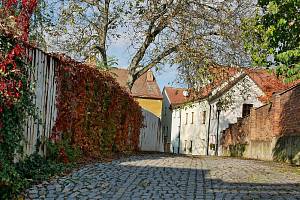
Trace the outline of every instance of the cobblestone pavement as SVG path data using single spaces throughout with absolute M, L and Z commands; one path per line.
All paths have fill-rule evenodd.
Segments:
M 156 155 L 147 155 L 133 156 L 129 158 L 117 160 L 110 163 L 100 163 L 89 165 L 74 172 L 67 176 L 56 179 L 50 182 L 45 182 L 26 191 L 26 199 L 218 199 L 286 199 L 291 200 L 296 199 L 300 199 L 300 176 L 299 169 L 269 162 L 228 158 L 204 157 L 200 158 L 182 157 L 177 156 L 175 157 L 158 154 Z

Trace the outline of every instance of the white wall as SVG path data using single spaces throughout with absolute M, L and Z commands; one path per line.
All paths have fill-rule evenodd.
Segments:
M 143 151 L 164 152 L 163 136 L 161 130 L 161 122 L 159 117 L 148 111 L 143 109 L 144 123 L 145 127 L 141 129 L 140 136 L 140 147 L 141 151 Z
M 232 102 L 228 103 L 227 107 L 225 106 L 220 113 L 219 124 L 219 142 L 220 140 L 222 131 L 226 129 L 230 125 L 228 124 L 236 123 L 238 117 L 242 117 L 243 104 L 253 104 L 253 107 L 259 107 L 264 104 L 257 98 L 264 94 L 258 86 L 247 76 L 245 77 L 220 97 L 210 102 L 212 106 L 211 121 L 210 134 L 211 136 L 210 143 L 216 142 L 211 139 L 216 138 L 217 130 L 217 122 L 218 124 L 217 115 L 217 109 L 216 105 L 218 101 L 224 99 L 225 96 L 230 97 Z M 219 146 L 219 155 L 222 155 L 221 146 Z M 210 151 L 210 154 L 214 154 L 214 151 Z
M 165 90 L 163 90 L 162 96 L 163 94 L 162 111 L 161 118 L 162 128 L 161 126 L 163 135 L 166 139 L 165 143 L 170 143 L 171 141 L 171 136 L 172 118 L 172 112 L 170 108 L 170 101 L 167 94 Z
M 236 123 L 238 117 L 242 117 L 242 112 L 243 104 L 253 104 L 254 107 L 259 107 L 264 104 L 257 98 L 264 94 L 256 84 L 247 76 L 246 76 L 228 90 L 224 92 L 221 96 L 210 101 L 210 102 L 206 99 L 200 102 L 195 102 L 189 105 L 184 105 L 180 108 L 173 109 L 172 116 L 171 143 L 170 151 L 178 154 L 178 146 L 180 146 L 180 154 L 202 155 L 206 155 L 208 135 L 209 119 L 210 118 L 209 144 L 215 144 L 216 142 L 216 136 L 218 120 L 217 119 L 217 109 L 216 105 L 219 100 L 226 97 L 231 100 L 226 103 L 220 114 L 219 125 L 219 142 L 222 136 L 220 133 L 228 127 L 230 123 Z M 205 124 L 202 123 L 203 111 L 206 111 L 206 115 Z M 214 155 L 215 151 L 210 149 L 210 145 L 209 146 L 209 155 Z M 220 143 L 219 143 L 219 155 L 222 155 Z M 194 119 L 192 125 L 192 113 L 194 113 Z M 192 150 L 190 153 L 191 142 L 192 140 Z M 210 105 L 211 107 L 211 116 L 209 116 L 210 112 Z M 226 83 L 220 88 L 226 86 Z M 188 113 L 188 119 L 186 120 L 187 115 Z M 216 92 L 212 93 L 216 95 Z M 178 144 L 180 139 L 180 145 Z
M 178 153 L 178 146 L 180 147 L 179 153 L 181 154 L 202 155 L 206 155 L 207 137 L 207 128 L 209 112 L 209 105 L 207 101 L 197 102 L 192 104 L 183 106 L 180 110 L 179 108 L 173 110 L 172 121 L 173 121 L 172 126 L 171 147 L 171 152 Z M 206 113 L 205 119 L 203 119 L 204 115 L 203 114 L 204 110 Z M 180 139 L 180 145 L 178 144 Z
M 172 112 L 172 116 L 171 114 L 172 119 L 171 130 L 170 141 L 171 143 L 170 148 L 170 152 L 173 153 L 178 153 L 179 139 L 180 125 L 180 115 L 181 109 L 173 109 Z

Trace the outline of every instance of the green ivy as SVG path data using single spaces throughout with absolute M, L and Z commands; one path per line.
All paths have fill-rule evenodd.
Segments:
M 16 64 L 16 69 L 20 72 L 16 73 L 12 72 L 13 68 L 12 64 L 7 65 L 7 73 L 0 74 L 1 78 L 1 84 L 9 84 L 9 80 L 13 80 L 22 84 L 21 90 L 16 92 L 20 93 L 20 98 L 16 100 L 12 99 L 7 103 L 7 98 L 4 93 L 0 93 L 0 106 L 2 110 L 0 113 L 0 121 L 1 125 L 0 132 L 0 199 L 5 199 L 18 192 L 26 185 L 26 182 L 16 169 L 14 163 L 14 159 L 17 155 L 22 156 L 22 147 L 21 142 L 23 139 L 24 125 L 28 116 L 34 116 L 35 108 L 32 102 L 32 98 L 33 92 L 30 84 L 28 84 L 30 67 L 23 58 L 15 57 L 14 60 Z M 4 55 L 12 50 L 17 43 L 14 39 L 5 36 L 0 34 L 0 49 L 2 54 Z
M 72 163 L 79 159 L 81 157 L 82 153 L 80 149 L 80 148 L 72 146 L 70 137 L 66 137 L 68 138 L 64 138 L 56 142 L 52 142 L 51 140 L 47 140 L 46 142 L 47 150 L 47 159 L 50 160 L 58 162 L 65 162 L 61 159 L 60 154 L 60 150 L 63 149 L 66 154 L 68 161 Z M 68 134 L 63 134 L 64 137 L 68 136 L 66 135 Z

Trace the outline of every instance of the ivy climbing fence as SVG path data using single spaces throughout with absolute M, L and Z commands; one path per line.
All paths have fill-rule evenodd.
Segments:
M 143 126 L 143 117 L 141 108 L 138 104 L 117 82 L 112 76 L 95 68 L 75 61 L 62 55 L 48 54 L 36 48 L 29 47 L 28 52 L 31 58 L 32 70 L 30 74 L 30 78 L 35 84 L 35 94 L 32 100 L 37 108 L 38 118 L 29 118 L 24 128 L 24 153 L 28 155 L 38 150 L 40 154 L 45 155 L 46 151 L 46 140 L 49 139 L 54 141 L 68 136 L 72 144 L 80 148 L 84 154 L 91 156 L 98 156 L 105 152 L 113 152 L 134 151 L 139 149 L 139 145 L 140 131 Z
M 51 56 L 36 48 L 28 48 L 27 50 L 31 60 L 32 69 L 30 73 L 30 78 L 34 88 L 35 93 L 32 100 L 37 110 L 37 118 L 33 117 L 29 117 L 25 126 L 24 131 L 24 153 L 29 155 L 36 151 L 36 148 L 47 138 L 49 138 L 52 132 L 52 129 L 55 123 L 57 114 L 56 97 L 56 91 L 55 70 L 58 65 L 58 60 Z M 39 149 L 40 154 L 45 154 L 45 148 L 43 144 Z

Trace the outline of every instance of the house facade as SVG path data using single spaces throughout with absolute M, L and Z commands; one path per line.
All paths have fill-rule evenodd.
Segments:
M 163 152 L 164 150 L 163 136 L 162 134 L 161 121 L 160 116 L 161 118 L 162 102 L 163 98 L 161 92 L 153 74 L 152 71 L 148 71 L 136 80 L 131 91 L 129 89 L 127 85 L 127 81 L 129 73 L 128 69 L 111 68 L 110 71 L 111 75 L 116 78 L 117 82 L 130 93 L 133 97 L 139 104 L 142 108 L 143 117 L 144 117 L 143 127 L 140 132 L 140 145 L 139 143 L 140 150 L 145 151 Z M 130 110 L 127 111 L 130 112 Z
M 110 72 L 116 79 L 118 83 L 128 91 L 140 105 L 142 108 L 152 113 L 157 117 L 161 117 L 162 103 L 163 98 L 161 94 L 161 92 L 154 76 L 151 70 L 144 74 L 136 80 L 131 91 L 129 91 L 127 84 L 128 74 L 129 76 L 129 72 L 127 69 L 115 68 L 111 68 Z
M 233 70 L 229 77 L 217 83 L 215 87 L 206 87 L 200 95 L 195 98 L 188 97 L 184 89 L 172 88 L 164 88 L 163 93 L 163 107 L 162 124 L 164 137 L 165 147 L 167 151 L 178 154 L 203 155 L 222 155 L 222 149 L 220 143 L 220 139 L 224 130 L 231 124 L 236 123 L 238 118 L 248 115 L 252 107 L 259 107 L 263 105 L 274 92 L 281 89 L 285 86 L 272 75 L 262 70 Z

